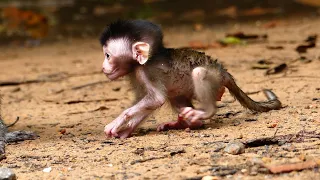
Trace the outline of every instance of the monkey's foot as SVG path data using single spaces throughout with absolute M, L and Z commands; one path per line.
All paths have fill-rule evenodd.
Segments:
M 132 133 L 134 130 L 135 129 L 131 127 L 121 128 L 120 132 L 117 127 L 116 129 L 116 123 L 114 122 L 109 123 L 111 124 L 106 125 L 104 131 L 107 138 L 109 138 L 114 137 L 123 139 L 124 138 L 130 137 Z
M 202 127 L 203 125 L 202 121 L 200 120 L 198 120 L 191 122 L 187 120 L 185 120 L 180 116 L 178 116 L 178 120 L 176 121 L 169 122 L 165 123 L 162 124 L 157 127 L 157 131 L 161 131 L 174 130 L 190 128 L 191 129 L 197 129 Z

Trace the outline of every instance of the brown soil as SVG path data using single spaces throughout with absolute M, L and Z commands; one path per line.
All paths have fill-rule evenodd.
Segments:
M 272 89 L 279 97 L 285 108 L 264 113 L 254 114 L 243 108 L 227 92 L 223 97 L 218 113 L 212 119 L 205 121 L 205 129 L 188 131 L 180 130 L 156 133 L 155 128 L 162 122 L 177 119 L 167 104 L 149 118 L 136 132 L 133 137 L 126 139 L 105 139 L 103 132 L 104 126 L 120 114 L 125 108 L 129 107 L 133 97 L 132 91 L 124 79 L 112 82 L 106 82 L 78 89 L 70 89 L 83 84 L 107 80 L 100 71 L 103 58 L 97 39 L 74 39 L 52 44 L 46 44 L 33 48 L 11 47 L 1 48 L 0 59 L 0 81 L 41 79 L 47 82 L 42 82 L 0 87 L 2 98 L 2 115 L 8 125 L 19 116 L 21 120 L 9 131 L 20 130 L 28 130 L 36 132 L 40 139 L 7 145 L 6 150 L 7 159 L 1 161 L 1 166 L 13 168 L 19 179 L 139 179 L 147 178 L 154 179 L 173 179 L 198 178 L 215 173 L 209 168 L 220 166 L 228 166 L 232 170 L 239 170 L 232 176 L 223 176 L 235 179 L 239 178 L 248 179 L 320 179 L 319 169 L 313 169 L 275 175 L 260 172 L 254 173 L 252 162 L 261 160 L 268 165 L 295 162 L 320 158 L 320 140 L 307 138 L 302 142 L 287 143 L 283 145 L 275 145 L 247 148 L 243 154 L 232 155 L 216 150 L 226 142 L 238 138 L 242 141 L 255 138 L 272 137 L 277 130 L 277 135 L 294 134 L 302 130 L 319 132 L 320 118 L 320 101 L 314 98 L 320 98 L 320 44 L 318 40 L 317 48 L 310 48 L 304 56 L 312 61 L 299 60 L 301 56 L 293 49 L 309 35 L 319 33 L 320 19 L 302 18 L 297 20 L 281 21 L 275 28 L 267 29 L 254 23 L 242 24 L 231 24 L 205 28 L 196 32 L 188 27 L 177 27 L 165 30 L 165 43 L 171 47 L 187 46 L 190 41 L 197 40 L 207 43 L 223 37 L 226 32 L 242 31 L 246 33 L 269 34 L 268 42 L 251 43 L 243 46 L 234 46 L 205 50 L 207 54 L 218 58 L 236 79 L 239 86 L 246 92 L 254 92 L 266 88 Z M 253 65 L 262 58 L 275 64 L 288 63 L 288 70 L 275 75 L 264 76 L 266 70 L 252 69 Z M 267 45 L 282 45 L 284 50 L 268 50 Z M 256 100 L 264 100 L 263 93 L 249 95 Z M 226 116 L 226 112 L 239 112 L 237 115 Z M 42 170 L 51 166 L 52 171 L 47 173 Z M 276 124 L 275 128 L 270 128 L 270 124 Z M 248 119 L 255 119 L 258 121 L 245 121 Z

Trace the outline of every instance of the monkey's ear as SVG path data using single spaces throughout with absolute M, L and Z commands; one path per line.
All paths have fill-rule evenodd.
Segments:
M 142 42 L 137 42 L 132 45 L 133 58 L 139 62 L 139 64 L 143 65 L 144 64 L 146 63 L 149 57 L 149 55 L 150 45 L 148 43 Z

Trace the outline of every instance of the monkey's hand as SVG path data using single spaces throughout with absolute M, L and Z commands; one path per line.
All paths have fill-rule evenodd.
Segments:
M 187 120 L 191 122 L 195 122 L 199 121 L 203 119 L 206 119 L 206 115 L 205 111 L 195 109 L 191 107 L 186 107 L 182 108 L 180 113 L 179 116 L 180 117 L 184 120 Z
M 136 126 L 137 126 L 139 122 L 136 122 L 140 119 L 144 117 L 137 117 L 137 114 L 136 116 L 133 108 L 129 108 L 121 113 L 117 118 L 107 125 L 106 124 L 104 132 L 108 138 L 112 137 L 125 138 L 129 137 L 134 130 Z

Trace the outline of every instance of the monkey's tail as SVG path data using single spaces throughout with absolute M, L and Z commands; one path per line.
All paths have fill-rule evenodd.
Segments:
M 268 100 L 269 101 L 265 101 L 259 102 L 253 100 L 238 87 L 234 80 L 232 76 L 228 73 L 227 80 L 225 85 L 229 90 L 229 91 L 240 103 L 244 107 L 254 111 L 261 112 L 266 112 L 272 110 L 280 109 L 282 107 L 280 102 L 277 97 L 271 90 L 265 89 L 263 91 Z

